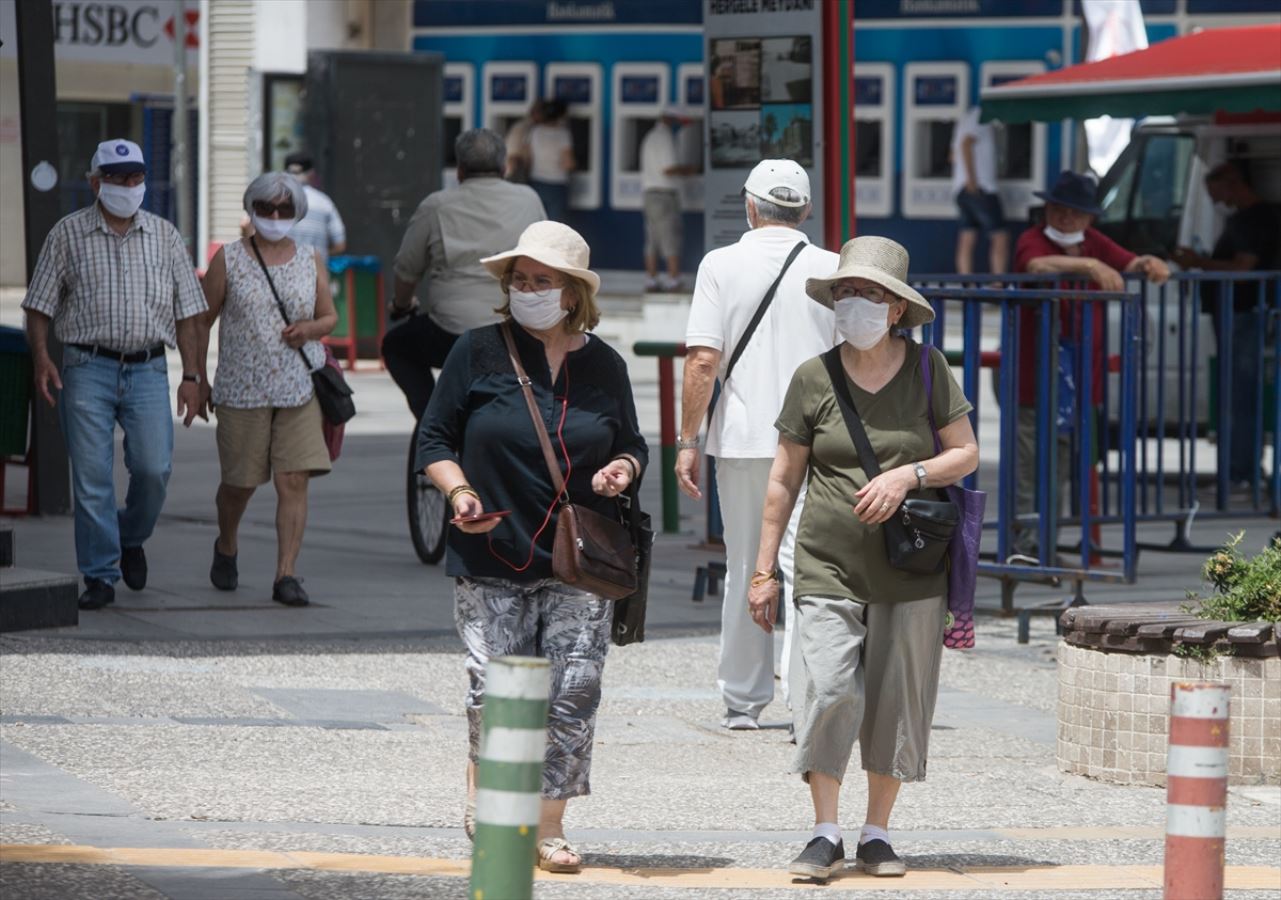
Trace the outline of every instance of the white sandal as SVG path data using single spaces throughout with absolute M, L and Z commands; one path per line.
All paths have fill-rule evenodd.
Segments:
M 570 842 L 563 837 L 548 837 L 540 839 L 537 843 L 538 862 L 539 868 L 545 871 L 555 873 L 578 874 L 582 869 L 582 855 Z M 557 862 L 551 858 L 559 851 L 564 851 L 578 858 L 578 862 L 574 863 Z

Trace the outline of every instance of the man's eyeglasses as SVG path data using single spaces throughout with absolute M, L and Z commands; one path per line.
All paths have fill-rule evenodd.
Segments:
M 839 283 L 832 288 L 831 293 L 834 300 L 840 300 L 861 297 L 868 299 L 875 303 L 891 303 L 898 299 L 896 295 L 880 287 L 872 285 L 864 286 L 858 286 Z
M 278 213 L 280 218 L 295 218 L 295 207 L 291 201 L 287 201 L 279 203 L 272 203 L 264 201 L 253 201 L 252 206 L 253 212 L 265 218 L 270 217 L 274 213 Z
M 101 174 L 101 180 L 106 183 L 118 186 L 123 186 L 132 187 L 142 184 L 145 180 L 145 172 L 134 172 L 125 174 Z
M 510 288 L 522 293 L 531 293 L 539 297 L 546 297 L 554 290 L 563 286 L 554 282 L 549 276 L 538 276 L 532 279 L 520 273 L 513 273 L 510 283 Z

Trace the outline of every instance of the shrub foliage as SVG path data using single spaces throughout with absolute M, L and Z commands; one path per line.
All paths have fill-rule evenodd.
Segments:
M 1239 532 L 1205 562 L 1202 571 L 1203 579 L 1215 589 L 1207 598 L 1190 592 L 1189 599 L 1200 603 L 1197 613 L 1201 618 L 1223 621 L 1281 621 L 1281 537 L 1275 538 L 1256 556 L 1247 559 L 1238 549 L 1245 532 Z

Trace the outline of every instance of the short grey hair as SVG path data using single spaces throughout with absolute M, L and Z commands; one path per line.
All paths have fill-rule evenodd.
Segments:
M 502 137 L 489 129 L 477 128 L 463 132 L 456 138 L 454 146 L 457 165 L 463 177 L 492 173 L 501 176 L 506 170 L 506 146 Z
M 800 206 L 785 206 L 751 195 L 751 198 L 755 205 L 759 221 L 789 226 L 798 226 L 805 218 L 811 206 L 808 202 Z M 788 187 L 776 187 L 769 191 L 770 196 L 777 200 L 789 203 L 800 203 L 805 199 L 800 193 Z
M 273 202 L 287 196 L 291 199 L 298 221 L 305 217 L 308 207 L 305 191 L 301 182 L 291 174 L 279 171 L 270 171 L 257 176 L 248 186 L 243 197 L 243 208 L 246 213 L 252 214 L 252 206 L 256 201 Z

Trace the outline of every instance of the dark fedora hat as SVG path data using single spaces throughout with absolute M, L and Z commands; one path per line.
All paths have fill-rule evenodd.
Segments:
M 1059 176 L 1050 191 L 1038 191 L 1033 194 L 1039 198 L 1097 216 L 1101 214 L 1102 210 L 1097 201 L 1097 186 L 1093 177 L 1065 170 Z

